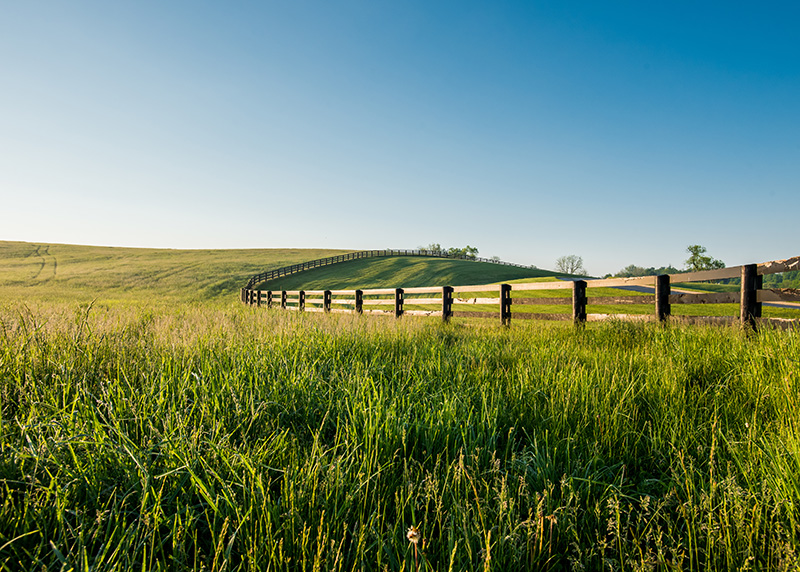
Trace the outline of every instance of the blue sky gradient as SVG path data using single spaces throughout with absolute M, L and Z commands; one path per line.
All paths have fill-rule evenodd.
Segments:
M 106 245 L 199 248 L 267 247 L 411 248 L 435 241 L 447 246 L 475 245 L 482 255 L 548 268 L 563 254 L 579 254 L 592 274 L 614 272 L 628 264 L 682 266 L 688 244 L 699 243 L 730 265 L 800 255 L 800 3 L 484 2 L 471 1 L 213 2 L 32 2 L 6 3 L 0 25 L 0 239 Z

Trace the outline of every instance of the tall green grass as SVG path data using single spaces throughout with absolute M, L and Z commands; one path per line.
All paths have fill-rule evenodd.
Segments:
M 8 305 L 0 312 L 0 568 L 13 570 L 415 570 L 415 557 L 405 531 L 414 524 L 422 534 L 419 570 L 794 570 L 798 564 L 800 334 L 765 330 L 751 337 L 732 329 L 666 327 L 627 323 L 590 324 L 581 332 L 560 324 L 516 323 L 511 327 L 448 325 L 429 320 L 307 315 L 234 306 L 139 309 Z

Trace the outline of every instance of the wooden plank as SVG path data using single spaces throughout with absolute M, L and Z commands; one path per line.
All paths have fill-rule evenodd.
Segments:
M 386 288 L 382 289 L 371 289 L 363 290 L 363 296 L 378 295 L 394 295 L 396 290 L 397 289 L 391 288 Z
M 656 321 L 657 319 L 655 315 L 646 314 L 642 315 L 634 314 L 607 314 L 594 313 L 590 314 L 587 314 L 587 321 L 592 322 L 599 322 L 616 319 L 630 321 L 640 321 L 645 322 Z
M 355 305 L 356 301 L 354 298 L 346 299 L 338 299 L 334 298 L 331 302 L 332 305 Z
M 739 324 L 739 316 L 677 316 L 673 315 L 669 317 L 669 322 L 690 325 L 729 325 L 731 326 Z
M 572 314 L 537 313 L 521 313 L 517 312 L 512 314 L 514 320 L 536 320 L 559 321 L 572 321 Z
M 763 289 L 758 291 L 758 302 L 800 302 L 800 289 Z
M 323 296 L 325 291 L 323 290 L 306 290 L 305 293 L 307 297 L 310 296 Z
M 299 296 L 299 292 L 301 291 L 297 290 L 299 291 L 286 291 L 287 296 Z
M 395 306 L 395 300 L 393 299 L 363 299 L 363 306 L 370 305 L 388 305 Z
M 404 308 L 403 314 L 404 316 L 408 315 L 412 316 L 433 317 L 442 317 L 442 310 L 433 310 L 429 311 L 419 310 L 405 310 Z
M 443 287 L 435 287 L 431 286 L 429 287 L 421 287 L 407 288 L 403 288 L 405 294 L 424 294 L 441 293 Z
M 499 312 L 461 312 L 455 311 L 452 315 L 457 318 L 486 318 L 499 319 L 500 315 Z
M 760 328 L 765 325 L 778 329 L 786 329 L 784 330 L 793 329 L 800 330 L 800 320 L 796 319 L 776 318 L 756 318 Z
M 454 298 L 453 301 L 454 304 L 486 304 L 495 305 L 499 304 L 499 297 L 494 298 Z
M 645 277 L 616 278 L 597 280 L 587 280 L 587 288 L 606 287 L 616 287 L 636 285 L 639 286 L 654 286 L 656 278 L 655 276 L 643 276 Z
M 355 290 L 332 290 L 331 293 L 334 296 L 340 295 L 347 296 L 354 296 L 355 294 Z
M 372 310 L 364 309 L 363 312 L 365 314 L 386 315 L 394 315 L 394 310 Z
M 653 305 L 655 302 L 655 296 L 625 296 L 617 297 L 613 296 L 607 297 L 598 297 L 588 296 L 588 305 L 635 305 L 642 304 Z
M 489 285 L 465 286 L 459 286 L 453 287 L 454 293 L 467 292 L 489 292 L 498 291 L 499 293 L 500 285 L 498 284 L 491 284 Z
M 724 292 L 722 293 L 700 293 L 696 294 L 690 293 L 671 294 L 668 301 L 672 304 L 703 304 L 740 303 L 740 292 Z
M 543 290 L 572 289 L 572 281 L 554 281 L 552 282 L 522 283 L 512 283 L 511 285 L 512 291 L 526 291 Z
M 405 298 L 404 302 L 406 306 L 410 305 L 433 304 L 440 305 L 443 299 L 439 298 Z
M 782 260 L 766 262 L 758 265 L 758 274 L 762 275 L 769 274 L 800 270 L 800 256 Z
M 305 307 L 304 310 L 305 312 L 316 313 L 324 313 L 324 309 L 322 308 L 313 308 Z
M 674 274 L 670 274 L 670 280 L 673 285 L 677 283 L 685 283 L 702 281 L 717 280 L 729 278 L 738 278 L 741 274 L 741 266 L 735 266 L 735 267 L 713 270 Z
M 571 297 L 561 297 L 557 298 L 512 298 L 512 305 L 571 305 L 572 301 Z

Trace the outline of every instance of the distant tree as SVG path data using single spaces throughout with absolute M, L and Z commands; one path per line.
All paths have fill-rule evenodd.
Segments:
M 654 276 L 664 274 L 675 274 L 680 272 L 678 269 L 670 265 L 658 268 L 652 267 L 644 268 L 631 264 L 616 273 L 615 277 L 627 277 Z
M 568 274 L 581 274 L 579 275 L 587 274 L 583 266 L 583 262 L 582 257 L 575 255 L 560 256 L 556 261 L 556 268 L 561 272 Z
M 429 253 L 436 253 L 444 251 L 441 245 L 437 243 L 431 243 L 426 246 L 422 246 L 418 247 L 418 250 Z
M 467 245 L 467 246 L 462 248 L 452 247 L 447 250 L 448 254 L 455 257 L 462 256 L 471 259 L 475 259 L 478 252 L 478 248 Z
M 687 269 L 691 271 L 697 271 L 718 269 L 725 268 L 725 264 L 723 261 L 715 259 L 705 254 L 707 250 L 704 246 L 698 245 L 691 245 L 687 247 L 687 252 L 689 252 L 690 256 L 686 261 Z
M 466 247 L 460 248 L 456 247 L 444 248 L 438 243 L 431 243 L 426 246 L 419 246 L 418 249 L 423 252 L 436 254 L 440 253 L 455 257 L 461 256 L 472 259 L 475 259 L 479 251 L 478 248 L 467 245 Z
M 500 262 L 501 260 L 499 256 L 495 255 L 494 255 L 489 259 L 495 262 Z

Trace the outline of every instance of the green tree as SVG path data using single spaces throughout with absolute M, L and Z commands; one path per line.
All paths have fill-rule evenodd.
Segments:
M 697 271 L 718 269 L 725 268 L 725 263 L 706 255 L 707 250 L 704 246 L 698 245 L 691 245 L 687 247 L 687 252 L 689 252 L 690 256 L 686 261 L 687 269 L 691 271 Z

